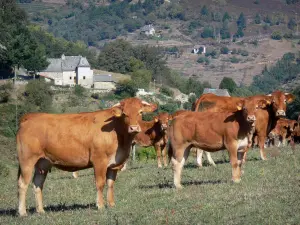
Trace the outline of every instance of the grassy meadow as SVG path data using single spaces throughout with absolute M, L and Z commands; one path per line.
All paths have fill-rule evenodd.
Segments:
M 222 152 L 211 154 L 217 164 L 216 168 L 206 165 L 200 169 L 196 167 L 195 158 L 191 153 L 183 171 L 183 190 L 177 191 L 172 187 L 172 171 L 170 166 L 164 169 L 157 169 L 155 160 L 129 162 L 127 171 L 119 172 L 115 187 L 116 208 L 108 208 L 98 211 L 95 206 L 96 194 L 92 169 L 80 171 L 78 179 L 74 179 L 70 173 L 53 169 L 47 178 L 44 188 L 44 203 L 46 214 L 40 215 L 35 212 L 35 202 L 32 185 L 28 190 L 27 201 L 28 217 L 22 218 L 17 217 L 17 164 L 14 140 L 1 137 L 0 148 L 1 159 L 0 164 L 0 224 L 125 224 L 271 224 L 300 224 L 300 146 L 297 146 L 295 152 L 289 147 L 276 149 L 278 154 L 272 154 L 267 161 L 260 161 L 258 149 L 251 150 L 248 154 L 248 161 L 244 169 L 245 173 L 240 184 L 231 184 L 231 167 L 229 163 L 227 153 L 225 162 Z

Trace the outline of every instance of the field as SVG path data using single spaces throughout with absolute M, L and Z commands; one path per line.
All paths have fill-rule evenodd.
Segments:
M 227 154 L 224 162 L 222 151 L 212 155 L 218 167 L 205 166 L 201 169 L 196 168 L 194 156 L 191 154 L 183 172 L 183 178 L 184 190 L 176 191 L 172 186 L 172 171 L 170 167 L 163 169 L 157 169 L 155 160 L 129 162 L 128 171 L 120 172 L 115 187 L 116 208 L 108 208 L 98 211 L 95 205 L 96 194 L 92 169 L 81 171 L 78 179 L 73 179 L 72 174 L 53 169 L 46 181 L 44 189 L 44 202 L 46 214 L 42 215 L 35 213 L 35 206 L 32 188 L 28 188 L 27 205 L 29 209 L 29 216 L 25 218 L 17 218 L 17 163 L 13 139 L 1 139 L 0 151 L 1 155 L 0 170 L 0 183 L 1 187 L 0 200 L 0 224 L 135 224 L 273 224 L 300 224 L 300 146 L 296 147 L 295 153 L 288 147 L 279 149 L 269 150 L 269 153 L 275 152 L 281 154 L 271 154 L 268 161 L 260 161 L 258 149 L 250 150 L 248 160 L 244 169 L 245 173 L 240 184 L 234 184 L 230 182 L 231 170 Z

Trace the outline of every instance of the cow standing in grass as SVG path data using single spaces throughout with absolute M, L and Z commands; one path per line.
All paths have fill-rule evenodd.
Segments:
M 248 137 L 249 133 L 253 132 L 254 123 L 256 119 L 255 113 L 258 109 L 267 107 L 267 100 L 258 100 L 246 98 L 236 103 L 236 110 L 233 112 L 218 112 L 214 113 L 210 112 L 189 112 L 183 113 L 174 119 L 169 129 L 169 137 L 170 141 L 168 153 L 173 165 L 174 177 L 174 186 L 179 189 L 182 188 L 181 183 L 181 174 L 183 166 L 189 154 L 191 148 L 196 147 L 211 152 L 227 149 L 229 153 L 232 167 L 232 180 L 235 182 L 240 182 L 242 161 L 244 151 L 238 153 L 238 150 L 243 150 L 249 143 Z
M 93 167 L 95 176 L 97 193 L 97 209 L 104 208 L 103 189 L 106 181 L 108 186 L 107 195 L 107 201 L 109 206 L 115 206 L 113 188 L 116 178 L 118 169 L 122 167 L 129 155 L 133 139 L 137 133 L 141 131 L 138 121 L 140 121 L 143 112 L 153 112 L 158 106 L 142 101 L 137 98 L 130 98 L 121 101 L 121 102 L 109 109 L 93 112 L 73 114 L 63 114 L 33 113 L 27 114 L 21 118 L 19 130 L 17 134 L 17 149 L 19 164 L 18 182 L 19 204 L 19 216 L 26 216 L 26 206 L 25 202 L 27 189 L 34 170 L 34 175 L 33 180 L 36 199 L 36 210 L 40 213 L 44 212 L 42 200 L 42 189 L 48 172 L 52 166 L 67 171 L 75 171 Z
M 253 137 L 249 137 L 249 147 L 252 143 L 252 139 L 256 138 L 259 145 L 261 158 L 262 160 L 266 160 L 266 155 L 264 151 L 265 143 L 267 137 L 271 130 L 275 128 L 277 122 L 280 118 L 285 116 L 286 108 L 286 104 L 290 103 L 294 100 L 295 96 L 289 93 L 285 93 L 280 91 L 275 91 L 268 95 L 260 95 L 252 96 L 250 97 L 257 100 L 264 99 L 272 103 L 266 108 L 257 110 L 255 113 L 256 119 L 255 127 L 255 131 Z M 195 106 L 195 111 L 202 111 L 217 112 L 224 109 L 229 109 L 241 100 L 245 99 L 240 97 L 235 97 L 217 96 L 213 94 L 204 94 L 196 101 Z M 244 162 L 246 158 L 246 154 L 244 154 Z

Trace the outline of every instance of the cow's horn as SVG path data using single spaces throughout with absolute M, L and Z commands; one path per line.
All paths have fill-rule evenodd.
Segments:
M 285 95 L 289 95 L 290 94 L 286 92 Z
M 267 96 L 272 96 L 272 94 L 268 94 Z
M 121 105 L 122 104 L 118 103 L 112 106 L 113 107 L 117 107 Z
M 142 101 L 142 105 L 143 104 L 151 106 L 150 105 L 148 102 L 144 101 Z

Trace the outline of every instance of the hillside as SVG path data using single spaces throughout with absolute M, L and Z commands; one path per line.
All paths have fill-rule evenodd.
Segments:
M 101 49 L 104 44 L 122 37 L 134 45 L 151 45 L 167 48 L 166 53 L 171 48 L 177 47 L 177 53 L 166 56 L 168 65 L 185 76 L 192 77 L 201 81 L 208 81 L 213 87 L 217 87 L 224 76 L 232 77 L 238 84 L 250 85 L 254 76 L 260 74 L 265 65 L 269 66 L 288 52 L 296 52 L 299 47 L 299 38 L 287 39 L 280 41 L 270 39 L 271 33 L 280 32 L 281 36 L 285 35 L 290 36 L 297 33 L 297 17 L 296 12 L 300 12 L 300 3 L 288 5 L 285 0 L 244 1 L 234 0 L 205 0 L 200 3 L 196 0 L 166 1 L 157 2 L 151 1 L 143 1 L 139 4 L 134 4 L 139 1 L 115 1 L 114 5 L 109 3 L 112 1 L 85 1 L 44 0 L 19 5 L 28 12 L 31 20 L 47 29 L 55 35 L 73 41 L 82 40 L 91 47 Z M 196 63 L 200 56 L 191 54 L 191 51 L 195 45 L 204 45 L 211 51 L 217 51 L 217 56 L 207 56 L 209 63 Z M 141 34 L 141 27 L 149 22 L 153 24 L 158 35 L 150 37 Z M 231 51 L 234 49 L 249 52 L 244 57 L 239 54 L 233 56 L 220 54 L 220 49 L 225 46 Z M 240 18 L 242 12 L 245 19 L 245 27 L 239 31 L 239 26 L 237 22 Z

